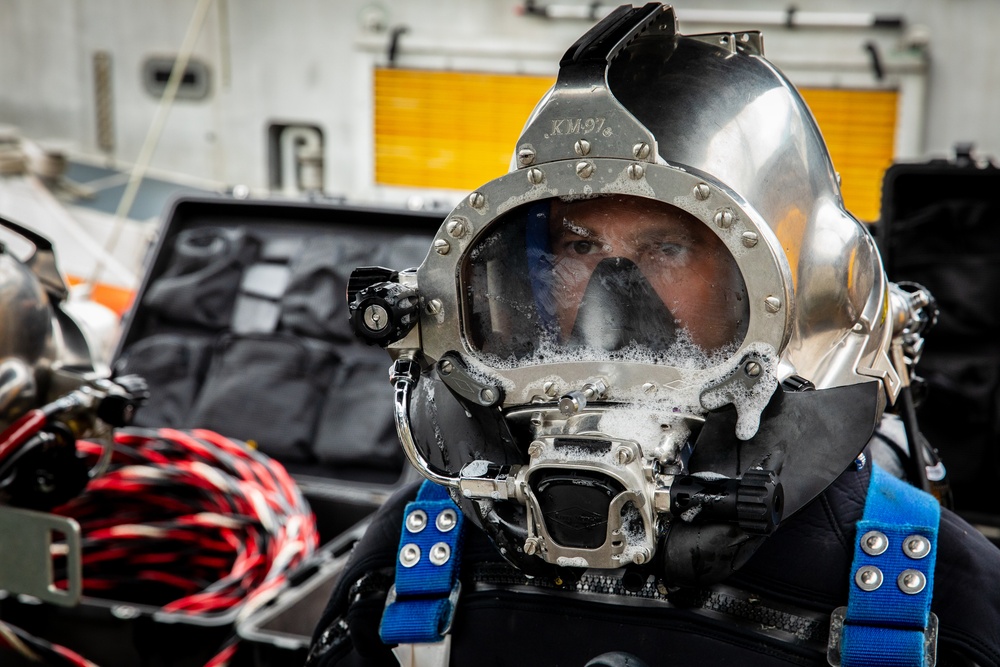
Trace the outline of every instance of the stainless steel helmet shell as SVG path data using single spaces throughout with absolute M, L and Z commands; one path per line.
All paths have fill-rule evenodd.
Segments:
M 900 387 L 888 355 L 892 324 L 887 321 L 887 283 L 876 247 L 868 231 L 844 207 L 836 175 L 820 131 L 799 93 L 763 55 L 758 32 L 686 36 L 676 33 L 672 9 L 660 5 L 641 29 L 623 38 L 604 60 L 580 53 L 575 63 L 567 53 L 556 85 L 533 112 L 515 149 L 512 172 L 480 188 L 452 212 L 417 277 L 423 294 L 435 304 L 434 313 L 425 313 L 421 328 L 423 352 L 435 360 L 447 350 L 468 349 L 461 293 L 454 284 L 462 256 L 494 219 L 516 206 L 543 198 L 615 193 L 654 198 L 689 211 L 720 235 L 739 262 L 751 297 L 751 329 L 744 344 L 765 343 L 776 351 L 780 377 L 796 374 L 823 388 L 880 380 L 891 403 Z M 508 382 L 507 405 L 524 404 L 539 393 L 540 373 L 518 369 L 500 373 Z M 653 382 L 667 387 L 679 379 L 672 369 L 643 369 L 609 384 L 621 387 Z M 564 379 L 570 384 L 588 382 L 597 369 L 578 367 Z
M 724 577 L 740 564 L 781 518 L 816 498 L 862 451 L 886 402 L 894 400 L 901 384 L 888 355 L 892 333 L 887 282 L 871 235 L 844 207 L 833 166 L 817 125 L 798 92 L 762 54 L 760 35 L 754 32 L 686 36 L 678 34 L 672 8 L 652 2 L 642 8 L 620 7 L 570 48 L 562 60 L 557 82 L 532 113 L 516 145 L 511 171 L 469 194 L 449 215 L 417 272 L 401 272 L 399 281 L 420 295 L 420 325 L 395 344 L 396 423 L 407 455 L 426 477 L 455 490 L 467 512 L 519 568 L 541 559 L 551 566 L 611 568 L 660 562 L 669 579 L 691 583 Z M 612 344 L 596 355 L 566 336 L 566 326 L 543 323 L 554 282 L 538 285 L 532 262 L 538 251 L 533 224 L 565 203 L 595 199 L 652 202 L 697 225 L 736 267 L 742 284 L 730 292 L 747 301 L 733 343 L 696 358 L 653 350 L 630 356 Z M 760 523 L 681 507 L 684 485 L 722 479 L 731 500 L 764 490 Z M 713 556 L 719 567 L 704 577 L 695 554 L 725 543 Z M 513 342 L 488 348 L 483 330 Z M 662 319 L 687 326 L 668 306 Z M 646 215 L 641 205 L 621 209 Z M 591 281 L 605 278 L 594 268 Z
M 0 427 L 6 427 L 16 417 L 37 404 L 39 397 L 39 379 L 53 361 L 53 332 L 52 313 L 48 297 L 34 273 L 24 264 L 8 252 L 0 248 Z

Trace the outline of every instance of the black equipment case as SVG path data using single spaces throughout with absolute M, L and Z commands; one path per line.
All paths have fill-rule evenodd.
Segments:
M 1000 497 L 995 490 L 1000 474 L 1000 223 L 1000 170 L 989 161 L 974 161 L 970 146 L 957 147 L 955 160 L 936 159 L 923 163 L 896 163 L 886 171 L 883 182 L 881 213 L 877 236 L 888 276 L 894 282 L 913 281 L 929 289 L 940 308 L 939 321 L 926 334 L 924 351 L 915 371 L 927 381 L 916 413 L 921 431 L 939 452 L 947 469 L 957 511 L 983 527 L 1000 525 Z
M 346 283 L 354 267 L 379 265 L 399 270 L 420 265 L 444 214 L 307 202 L 235 199 L 223 196 L 176 199 L 166 216 L 134 304 L 126 317 L 113 365 L 116 374 L 139 374 L 150 384 L 150 401 L 136 413 L 135 426 L 209 429 L 249 443 L 287 467 L 316 515 L 322 547 L 289 576 L 289 589 L 277 598 L 292 639 L 267 629 L 274 611 L 266 607 L 245 621 L 250 628 L 232 665 L 302 664 L 306 643 L 339 571 L 369 516 L 393 491 L 416 475 L 405 461 L 395 432 L 388 355 L 355 339 L 348 323 Z M 32 633 L 75 650 L 102 667 L 203 665 L 237 628 L 237 612 L 189 618 L 164 613 L 157 608 L 86 597 L 81 605 L 68 609 L 11 599 L 0 605 L 0 617 Z

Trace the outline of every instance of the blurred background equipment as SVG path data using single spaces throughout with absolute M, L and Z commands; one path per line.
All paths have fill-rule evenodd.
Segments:
M 1000 497 L 995 492 L 995 481 L 1000 475 L 1000 302 L 1000 229 L 995 222 L 1000 214 L 1000 171 L 991 159 L 977 156 L 970 145 L 957 145 L 953 159 L 895 163 L 885 174 L 878 237 L 888 275 L 892 280 L 917 282 L 933 294 L 939 314 L 937 324 L 928 330 L 914 388 L 919 426 L 930 443 L 940 451 L 951 481 L 956 509 L 988 532 L 995 541 L 1000 537 Z

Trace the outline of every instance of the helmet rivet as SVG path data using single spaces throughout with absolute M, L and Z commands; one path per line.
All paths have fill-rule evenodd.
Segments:
M 858 570 L 855 576 L 855 581 L 860 588 L 865 591 L 873 591 L 878 589 L 881 585 L 883 581 L 883 575 L 879 568 L 870 565 L 862 567 Z
M 757 245 L 759 238 L 755 232 L 747 231 L 742 234 L 742 241 L 744 246 L 751 248 Z
M 590 142 L 585 139 L 578 139 L 574 145 L 574 149 L 577 155 L 582 156 L 586 156 L 590 153 L 591 147 Z
M 454 365 L 449 359 L 444 359 L 439 362 L 438 369 L 441 375 L 448 375 L 452 373 L 454 369 Z
M 477 191 L 472 193 L 469 197 L 469 202 L 472 207 L 478 209 L 482 209 L 485 205 L 485 197 L 482 193 Z
M 906 556 L 912 559 L 917 560 L 924 558 L 930 553 L 931 547 L 929 540 L 925 537 L 921 535 L 910 535 L 903 541 L 903 551 Z
M 914 595 L 921 592 L 926 587 L 926 579 L 923 573 L 917 570 L 911 569 L 902 571 L 897 579 L 897 584 L 900 590 L 905 594 Z
M 518 153 L 518 159 L 519 163 L 523 166 L 529 165 L 533 163 L 536 155 L 532 149 L 528 148 L 523 148 Z
M 619 447 L 615 454 L 615 459 L 619 465 L 626 465 L 633 460 L 633 452 L 629 448 L 625 447 Z
M 633 146 L 633 156 L 637 159 L 644 160 L 648 158 L 650 154 L 651 150 L 649 144 L 645 142 L 639 142 Z
M 415 566 L 418 562 L 421 554 L 420 549 L 416 544 L 411 543 L 403 546 L 400 551 L 399 560 L 402 565 L 407 568 Z
M 534 555 L 538 550 L 538 539 L 533 537 L 529 537 L 524 543 L 523 547 L 525 554 L 530 555 Z
M 463 219 L 458 218 L 454 218 L 447 223 L 447 233 L 454 238 L 460 238 L 466 234 L 466 225 Z
M 630 179 L 634 180 L 638 180 L 644 177 L 644 167 L 639 164 L 630 164 L 627 168 L 627 173 Z
M 369 330 L 377 332 L 385 329 L 389 323 L 389 319 L 387 311 L 381 305 L 371 305 L 364 311 L 364 324 Z
M 419 533 L 427 526 L 427 515 L 423 510 L 417 509 L 410 513 L 406 518 L 406 529 L 412 533 Z
M 428 302 L 426 306 L 426 310 L 429 314 L 434 315 L 440 314 L 443 308 L 443 302 L 439 299 L 433 299 Z
M 711 195 L 711 191 L 708 185 L 704 183 L 700 183 L 693 189 L 693 193 L 696 199 L 704 201 Z
M 649 550 L 645 548 L 641 548 L 635 552 L 632 557 L 632 562 L 637 565 L 641 565 L 645 563 L 649 560 L 650 556 Z
M 888 539 L 886 535 L 879 531 L 872 530 L 864 534 L 861 539 L 861 547 L 865 553 L 873 556 L 877 556 L 885 552 L 888 546 Z
M 766 310 L 771 313 L 777 313 L 781 309 L 782 303 L 780 299 L 773 296 L 769 296 L 765 298 L 764 302 Z
M 436 252 L 440 255 L 445 255 L 449 253 L 451 248 L 450 244 L 447 240 L 443 239 L 436 239 L 433 245 Z
M 457 524 L 457 516 L 454 510 L 450 509 L 446 509 L 437 516 L 435 521 L 435 525 L 440 532 L 445 533 L 453 529 Z
M 732 225 L 734 218 L 733 212 L 729 209 L 722 209 L 715 214 L 714 221 L 718 227 L 725 229 L 730 227 Z
M 744 369 L 745 373 L 750 377 L 757 377 L 760 375 L 762 368 L 759 362 L 754 361 L 750 361 L 745 364 Z
M 438 542 L 431 547 L 429 555 L 429 559 L 432 564 L 440 566 L 446 563 L 450 557 L 450 548 L 445 542 Z
M 643 384 L 642 388 L 645 394 L 652 394 L 656 393 L 657 389 L 657 384 L 650 382 L 648 382 Z
M 527 452 L 529 456 L 533 458 L 539 456 L 542 452 L 545 444 L 540 441 L 533 441 L 529 446 Z
M 544 180 L 544 173 L 541 169 L 533 168 L 527 172 L 529 182 L 535 185 L 541 184 Z
M 591 162 L 583 161 L 576 164 L 576 173 L 581 179 L 585 179 L 589 178 L 593 175 L 594 171 L 594 166 Z

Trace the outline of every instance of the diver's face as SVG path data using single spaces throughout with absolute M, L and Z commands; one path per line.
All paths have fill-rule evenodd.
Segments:
M 624 258 L 635 264 L 674 317 L 679 328 L 686 329 L 694 343 L 706 351 L 714 351 L 736 340 L 740 328 L 746 326 L 747 305 L 744 300 L 744 288 L 734 259 L 720 239 L 705 225 L 682 210 L 661 202 L 634 197 L 613 196 L 569 202 L 554 202 L 548 226 L 553 254 L 558 322 L 564 339 L 569 337 L 594 269 L 603 259 Z

